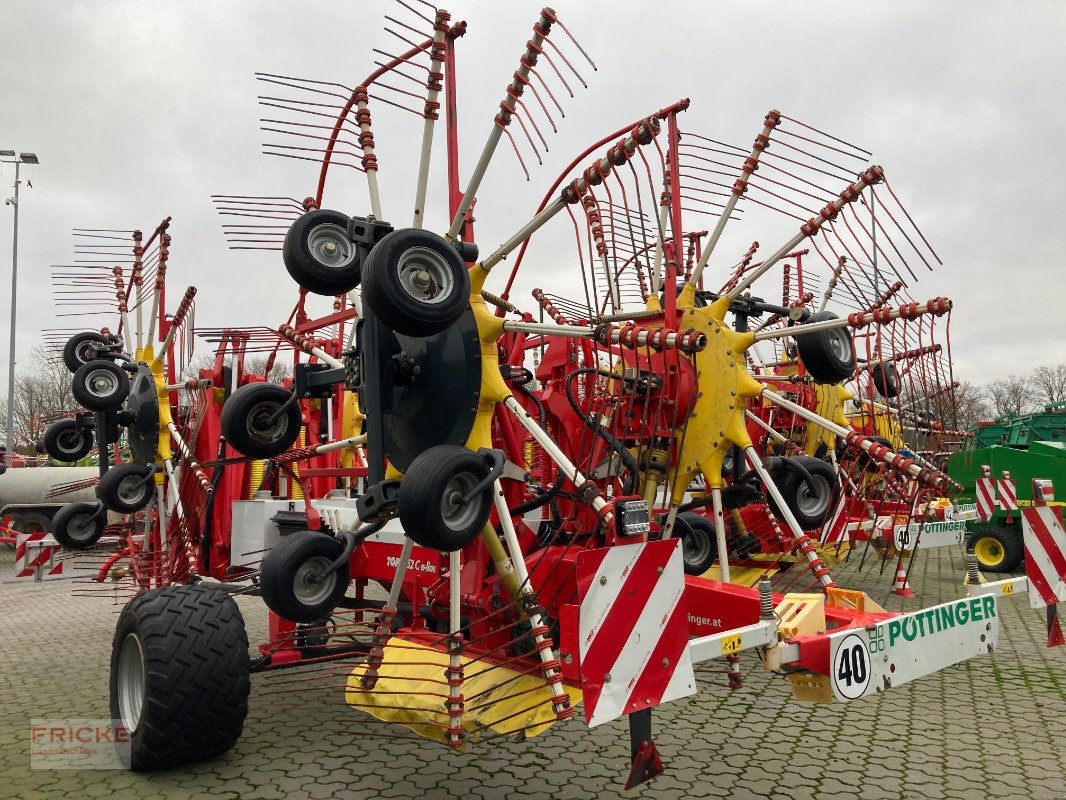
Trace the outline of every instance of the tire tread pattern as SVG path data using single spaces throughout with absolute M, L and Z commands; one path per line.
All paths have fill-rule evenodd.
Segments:
M 981 571 L 1001 573 L 1013 572 L 1018 568 L 1024 557 L 1024 544 L 1021 536 L 1009 529 L 996 527 L 986 527 L 978 529 L 969 535 L 967 542 L 967 547 L 973 547 L 979 539 L 988 536 L 995 538 L 1004 549 L 1004 560 L 997 566 L 991 567 L 978 563 Z
M 122 611 L 114 638 L 111 667 L 111 714 L 118 719 L 117 664 L 122 643 L 131 631 L 139 634 L 145 658 L 146 682 L 142 719 L 131 737 L 130 767 L 137 771 L 164 769 L 215 757 L 232 748 L 241 734 L 247 713 L 250 688 L 250 664 L 244 620 L 235 602 L 223 590 L 203 585 L 183 585 L 147 591 L 131 599 Z

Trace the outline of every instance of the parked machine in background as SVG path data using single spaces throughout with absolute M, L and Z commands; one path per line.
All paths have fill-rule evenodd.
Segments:
M 97 477 L 97 469 L 93 467 L 13 467 L 0 474 L 0 519 L 11 532 L 51 532 L 53 516 L 67 503 L 95 499 L 93 487 L 85 482 Z
M 1011 491 L 1012 486 L 1028 487 L 1033 479 L 1047 479 L 1060 486 L 1066 482 L 1066 402 L 1046 405 L 1042 411 L 1024 415 L 999 417 L 995 421 L 980 423 L 973 430 L 973 444 L 971 448 L 952 454 L 947 461 L 948 474 L 966 488 L 959 499 L 962 503 L 977 501 L 977 485 L 984 467 L 988 467 L 992 483 L 992 507 L 986 520 L 971 522 L 968 545 L 975 550 L 980 569 L 987 572 L 1010 572 L 1019 568 L 1023 555 L 1021 517 L 1018 507 L 1028 505 L 1029 501 L 1017 499 L 1017 491 Z M 1063 505 L 1061 501 L 1051 504 Z

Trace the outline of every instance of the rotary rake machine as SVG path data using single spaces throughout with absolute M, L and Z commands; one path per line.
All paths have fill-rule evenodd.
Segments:
M 61 316 L 118 315 L 118 326 L 74 333 L 60 328 L 45 330 L 45 338 L 72 373 L 72 392 L 82 409 L 50 424 L 40 445 L 55 461 L 76 461 L 98 449 L 99 476 L 84 483 L 95 486 L 98 502 L 72 503 L 61 510 L 53 521 L 53 534 L 60 545 L 75 551 L 94 547 L 106 533 L 121 536 L 126 552 L 159 551 L 158 526 L 141 525 L 134 541 L 131 530 L 118 523 L 109 526 L 108 510 L 120 514 L 143 514 L 150 519 L 166 518 L 159 509 L 144 510 L 160 497 L 157 492 L 170 468 L 172 438 L 182 449 L 189 427 L 176 402 L 177 390 L 187 388 L 176 380 L 191 352 L 191 337 L 186 336 L 186 323 L 192 318 L 196 289 L 188 288 L 171 316 L 166 313 L 166 280 L 171 240 L 169 216 L 146 239 L 140 230 L 75 229 L 75 263 L 52 268 L 57 307 L 76 305 L 79 311 L 64 312 Z
M 210 386 L 196 382 L 187 430 L 165 422 L 175 386 L 151 371 L 156 425 L 142 407 L 115 413 L 154 447 L 155 507 L 126 523 L 130 553 L 141 529 L 156 529 L 166 572 L 127 603 L 119 619 L 112 657 L 112 710 L 132 732 L 132 766 L 148 770 L 217 755 L 237 741 L 247 707 L 249 672 L 303 665 L 311 677 L 340 685 L 363 730 L 403 730 L 459 749 L 476 740 L 531 737 L 570 717 L 580 700 L 589 726 L 629 717 L 633 760 L 629 787 L 662 772 L 651 731 L 652 707 L 696 692 L 694 664 L 728 658 L 732 687 L 740 686 L 738 654 L 757 648 L 765 666 L 784 673 L 800 699 L 845 701 L 874 694 L 993 649 L 999 634 L 994 596 L 916 612 L 939 620 L 918 639 L 884 635 L 915 616 L 884 612 L 864 594 L 837 588 L 797 515 L 811 495 L 829 508 L 837 473 L 817 456 L 774 455 L 761 430 L 783 438 L 781 413 L 820 427 L 861 457 L 920 487 L 948 488 L 943 473 L 775 390 L 774 359 L 802 379 L 788 384 L 836 394 L 858 366 L 851 331 L 911 323 L 950 311 L 946 298 L 894 306 L 864 302 L 844 317 L 810 309 L 809 289 L 779 305 L 751 295 L 751 287 L 825 232 L 826 249 L 862 252 L 858 206 L 881 203 L 882 169 L 865 165 L 837 184 L 815 150 L 840 143 L 772 111 L 750 150 L 680 131 L 685 99 L 636 120 L 594 143 L 563 171 L 533 216 L 487 256 L 475 244 L 472 212 L 483 180 L 504 135 L 522 160 L 518 127 L 539 156 L 539 112 L 554 126 L 552 81 L 580 74 L 559 44 L 576 44 L 551 9 L 541 11 L 466 186 L 460 186 L 454 48 L 467 28 L 432 6 L 399 4 L 432 30 L 355 87 L 261 74 L 304 99 L 262 98 L 286 118 L 265 121 L 268 130 L 300 143 L 270 145 L 266 152 L 320 162 L 317 193 L 301 202 L 284 196 L 216 195 L 231 247 L 276 251 L 302 290 L 292 317 L 278 329 L 201 329 L 218 346 Z M 776 540 L 803 553 L 819 592 L 780 594 L 765 578 L 754 588 L 731 583 L 726 514 L 768 505 Z M 382 215 L 399 181 L 382 181 L 381 137 L 369 111 L 391 104 L 382 79 L 398 75 L 412 80 L 423 131 L 409 227 L 395 227 Z M 759 263 L 754 244 L 716 292 L 704 288 L 706 270 L 726 228 L 762 190 L 795 210 L 800 229 Z M 578 234 L 577 267 L 584 303 L 529 287 L 548 323 L 511 301 L 534 234 L 567 215 Z M 340 163 L 366 175 L 370 213 L 357 217 L 322 206 L 328 168 Z M 259 593 L 270 610 L 270 639 L 252 662 L 233 592 Z M 447 217 L 429 231 L 431 155 L 444 92 Z M 293 378 L 279 386 L 243 372 L 247 352 L 283 346 L 298 352 Z M 878 335 L 860 372 L 897 360 L 895 344 Z M 513 255 L 511 274 L 498 295 L 487 288 L 494 270 Z M 308 303 L 313 294 L 333 298 L 333 311 L 315 318 Z M 771 360 L 758 354 L 762 342 L 787 342 Z M 697 575 L 717 556 L 720 580 Z
M 930 267 L 938 259 L 888 186 L 859 198 L 857 184 L 844 191 L 869 212 L 861 218 L 848 203 L 809 209 L 812 188 L 831 172 L 847 173 L 831 159 L 857 159 L 859 149 L 772 111 L 751 152 L 685 131 L 660 165 L 660 180 L 669 187 L 671 156 L 682 210 L 719 218 L 708 247 L 718 240 L 726 223 L 740 214 L 736 198 L 743 197 L 791 217 L 799 208 L 803 230 L 765 263 L 754 260 L 760 244 L 753 243 L 717 294 L 693 285 L 690 301 L 698 309 L 733 291 L 753 270 L 759 276 L 776 267 L 784 288 L 779 306 L 744 292 L 730 302 L 736 332 L 749 332 L 774 350 L 764 357 L 755 344 L 736 360 L 746 361 L 756 381 L 781 392 L 785 406 L 770 392 L 749 399 L 745 411 L 749 439 L 767 466 L 800 530 L 823 534 L 870 529 L 869 506 L 906 526 L 919 508 L 913 501 L 922 468 L 937 473 L 926 460 L 915 471 L 913 455 L 897 460 L 894 452 L 905 448 L 898 419 L 910 421 L 935 398 L 949 400 L 950 353 L 935 361 L 943 346 L 935 341 L 936 320 L 951 308 L 945 298 L 918 305 L 904 292 L 902 279 L 879 293 L 880 272 L 915 275 L 910 262 Z M 658 220 L 648 217 L 657 195 L 642 204 L 640 179 L 606 181 L 581 200 L 582 213 L 573 214 L 585 295 L 584 303 L 534 290 L 543 318 L 594 325 L 654 318 L 676 297 L 669 291 L 650 292 L 648 284 L 663 286 L 662 264 L 673 259 L 680 291 L 706 261 L 708 230 L 696 230 L 662 241 L 663 229 L 670 221 L 664 192 Z M 728 472 L 724 515 L 707 511 L 713 500 L 701 473 L 695 476 L 698 497 L 683 501 L 675 534 L 683 537 L 688 571 L 699 575 L 726 549 L 742 569 L 723 573 L 735 580 L 754 582 L 779 568 L 764 560 L 770 554 L 801 550 L 816 573 L 823 569 L 801 538 L 795 540 L 775 497 L 766 502 L 760 476 L 744 464 L 744 455 L 731 446 L 724 457 Z M 607 375 L 600 371 L 600 391 L 585 392 L 590 404 L 578 409 L 573 381 L 580 377 L 587 383 L 613 356 L 587 345 L 549 354 L 540 344 L 534 354 L 551 364 L 536 373 L 568 427 L 581 429 L 581 420 L 647 415 L 647 400 L 704 390 L 689 377 L 669 378 L 670 366 L 649 363 L 643 370 L 660 374 L 644 386 L 645 405 L 617 410 L 623 401 L 609 390 Z M 669 436 L 645 427 L 637 438 L 627 424 L 638 462 L 663 477 L 673 469 Z M 825 220 L 825 244 L 796 249 Z M 847 401 L 866 397 L 876 414 L 851 413 Z M 848 312 L 845 322 L 827 308 L 836 290 Z M 890 504 L 872 491 L 887 482 L 901 494 Z M 641 483 L 650 503 L 663 480 Z M 803 335 L 800 324 L 822 323 L 820 335 Z M 610 442 L 628 438 L 616 424 L 606 434 Z M 707 174 L 740 177 L 732 184 L 707 178 Z M 638 311 L 616 313 L 626 300 L 638 304 Z M 811 258 L 825 266 L 827 282 L 810 265 Z M 896 295 L 909 301 L 895 310 L 886 305 Z M 862 443 L 864 435 L 876 448 L 872 459 Z M 760 166 L 770 173 L 762 182 L 754 178 Z M 909 410 L 897 408 L 904 388 Z M 855 259 L 872 253 L 873 265 Z M 670 505 L 668 491 L 659 502 L 664 509 Z M 743 405 L 731 394 L 724 404 Z M 862 479 L 849 475 L 858 463 Z M 503 296 L 515 281 L 516 264 Z M 682 480 L 671 492 L 687 491 Z
M 56 461 L 78 460 L 98 447 L 100 475 L 60 489 L 95 488 L 97 502 L 70 503 L 56 516 L 55 537 L 75 563 L 76 571 L 91 574 L 92 582 L 122 596 L 188 581 L 191 576 L 207 575 L 222 581 L 252 573 L 230 551 L 231 504 L 262 488 L 276 487 L 285 496 L 300 500 L 304 493 L 323 495 L 336 485 L 336 475 L 351 475 L 336 458 L 324 459 L 313 446 L 298 451 L 309 467 L 303 479 L 283 461 L 269 465 L 257 455 L 262 444 L 247 429 L 229 429 L 230 437 L 248 456 L 226 449 L 224 403 L 229 415 L 251 413 L 257 418 L 278 408 L 277 395 L 290 399 L 293 393 L 266 381 L 286 340 L 268 329 L 200 328 L 196 333 L 215 348 L 210 364 L 199 368 L 192 363 L 195 286 L 187 289 L 172 315 L 166 312 L 166 280 L 171 239 L 167 217 L 145 241 L 141 231 L 76 230 L 76 256 L 93 255 L 53 269 L 58 306 L 68 292 L 85 292 L 76 315 L 117 315 L 117 325 L 74 334 L 62 329 L 46 330 L 46 339 L 72 371 L 72 391 L 84 408 L 51 424 L 41 445 Z M 354 408 L 335 405 L 320 393 L 301 407 L 289 403 L 273 423 L 272 433 L 283 438 L 285 449 L 322 430 L 339 429 Z M 117 242 L 131 242 L 132 258 L 122 261 Z M 266 353 L 258 375 L 248 359 Z M 294 313 L 301 325 L 308 321 L 301 302 Z M 81 244 L 80 237 L 110 240 L 107 244 Z M 337 444 L 321 453 L 341 450 Z M 221 487 L 221 502 L 213 502 Z
M 750 431 L 761 452 L 774 456 L 791 455 L 812 472 L 813 482 L 793 467 L 791 479 L 784 473 L 781 480 L 800 489 L 793 509 L 805 530 L 812 531 L 822 545 L 834 543 L 835 554 L 857 539 L 875 543 L 883 557 L 900 550 L 901 560 L 896 564 L 897 590 L 904 589 L 902 552 L 914 550 L 918 543 L 909 541 L 910 532 L 919 535 L 925 521 L 941 523 L 946 515 L 957 518 L 951 533 L 961 530 L 961 519 L 974 509 L 961 509 L 941 494 L 957 487 L 947 480 L 930 487 L 854 446 L 838 429 L 851 429 L 891 452 L 901 452 L 924 468 L 936 470 L 933 458 L 944 448 L 944 437 L 956 435 L 938 417 L 953 417 L 950 340 L 936 313 L 912 319 L 896 319 L 859 332 L 849 341 L 842 339 L 833 344 L 842 352 L 855 354 L 853 369 L 841 368 L 836 383 L 820 382 L 811 375 L 804 364 L 820 354 L 805 353 L 789 343 L 771 355 L 771 362 L 756 366 L 756 379 L 775 387 L 790 400 L 837 424 L 836 431 L 768 402 L 757 403 L 748 413 Z M 839 282 L 860 305 L 850 304 L 859 314 L 877 314 L 895 295 L 906 301 L 902 307 L 916 307 L 899 281 L 878 296 L 871 287 L 849 286 L 844 273 L 848 257 L 841 257 L 817 313 L 822 316 L 833 287 Z M 767 526 L 767 514 L 752 510 L 743 512 L 744 529 L 757 535 L 764 552 L 771 544 L 772 523 Z M 959 542 L 958 537 L 936 542 L 927 536 L 924 546 Z M 832 490 L 834 471 L 840 491 Z

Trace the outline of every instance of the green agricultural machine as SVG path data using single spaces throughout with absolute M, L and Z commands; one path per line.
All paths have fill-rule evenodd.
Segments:
M 965 487 L 959 502 L 977 502 L 976 485 L 984 466 L 990 467 L 991 476 L 996 482 L 1007 470 L 1017 485 L 1018 506 L 1028 505 L 1031 482 L 1033 478 L 1051 479 L 1061 499 L 1066 496 L 1066 401 L 1045 406 L 1042 411 L 1024 415 L 1001 417 L 992 422 L 980 423 L 975 427 L 971 448 L 952 454 L 947 461 L 947 474 Z M 976 521 L 969 523 L 968 546 L 974 548 L 981 571 L 989 572 L 1012 572 L 1020 566 L 1024 554 L 1020 512 L 1003 508 L 998 501 L 988 522 Z M 1056 505 L 1066 505 L 1060 499 Z

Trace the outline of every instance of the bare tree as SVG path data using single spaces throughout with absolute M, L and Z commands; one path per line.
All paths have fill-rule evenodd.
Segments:
M 294 373 L 290 353 L 281 352 L 275 360 L 267 377 L 267 381 L 278 382 Z M 213 369 L 215 362 L 215 355 L 210 353 L 202 353 L 193 357 L 182 373 L 184 379 L 198 377 L 201 369 Z M 245 374 L 262 375 L 266 367 L 267 355 L 257 353 L 247 355 L 244 360 L 244 370 Z M 228 365 L 228 358 L 224 363 Z
M 997 416 L 1010 414 L 1017 415 L 1027 412 L 1033 406 L 1032 387 L 1032 382 L 1029 377 L 1012 375 L 1007 378 L 994 381 L 986 386 L 986 393 L 994 411 Z
M 1052 366 L 1043 365 L 1034 369 L 1031 378 L 1037 399 L 1041 402 L 1049 404 L 1066 401 L 1066 363 Z
M 954 391 L 940 394 L 932 401 L 930 410 L 934 412 L 945 427 L 954 430 L 966 431 L 974 427 L 977 422 L 988 420 L 992 415 L 984 390 L 980 387 L 968 381 L 961 381 Z
M 13 424 L 15 451 L 27 454 L 32 453 L 36 442 L 43 436 L 45 428 L 56 415 L 77 409 L 78 405 L 71 391 L 71 374 L 63 363 L 38 346 L 31 351 L 29 367 L 17 370 L 15 382 Z M 7 402 L 5 397 L 0 407 L 0 428 L 6 427 Z M 3 442 L 7 441 L 7 431 L 3 430 Z
M 272 382 L 279 382 L 285 378 L 293 375 L 293 365 L 291 359 L 291 354 L 282 353 L 274 362 L 266 379 Z M 252 355 L 245 358 L 245 372 L 257 375 L 262 375 L 266 367 L 267 355 Z

